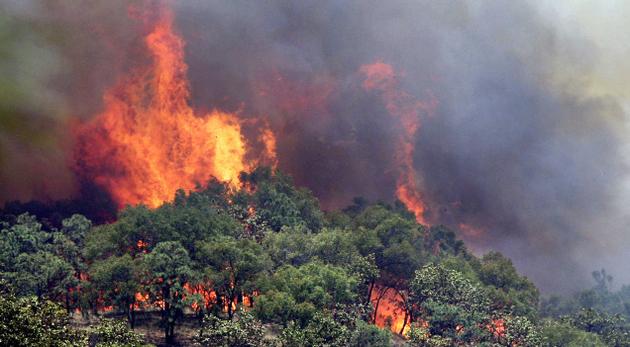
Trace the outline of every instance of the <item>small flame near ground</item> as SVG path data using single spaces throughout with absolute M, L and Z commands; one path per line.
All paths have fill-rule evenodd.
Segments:
M 199 183 L 206 182 L 213 177 L 237 186 L 239 172 L 251 169 L 256 163 L 246 162 L 245 157 L 249 149 L 241 130 L 241 122 L 236 114 L 214 110 L 207 114 L 197 115 L 190 106 L 190 90 L 186 74 L 188 68 L 184 61 L 184 40 L 173 31 L 173 16 L 170 10 L 161 9 L 159 19 L 144 41 L 152 62 L 149 66 L 136 69 L 122 79 L 104 95 L 104 111 L 90 121 L 75 127 L 78 145 L 77 166 L 82 173 L 86 173 L 95 182 L 108 190 L 119 207 L 141 203 L 153 208 L 172 199 L 177 189 L 191 190 Z M 275 164 L 275 136 L 263 121 L 258 139 L 264 146 L 261 157 Z

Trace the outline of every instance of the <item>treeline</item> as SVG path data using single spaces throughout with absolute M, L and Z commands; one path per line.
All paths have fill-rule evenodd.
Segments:
M 33 317 L 31 327 L 51 319 L 36 319 L 50 310 L 48 300 L 64 310 L 55 313 L 64 328 L 70 315 L 98 316 L 106 312 L 126 318 L 128 328 L 134 328 L 138 312 L 154 311 L 160 314 L 160 327 L 168 343 L 175 339 L 177 326 L 185 316 L 199 319 L 198 343 L 208 346 L 387 346 L 393 343 L 426 346 L 630 346 L 626 312 L 618 310 L 629 302 L 626 287 L 619 293 L 611 293 L 609 276 L 598 271 L 596 288 L 575 298 L 540 300 L 537 288 L 526 278 L 518 274 L 510 260 L 495 251 L 479 258 L 471 254 L 452 231 L 442 226 L 427 227 L 417 224 L 403 205 L 371 204 L 358 198 L 345 210 L 323 213 L 309 190 L 296 188 L 288 177 L 264 167 L 241 175 L 242 189 L 235 191 L 215 180 L 189 194 L 179 190 L 173 201 L 153 210 L 142 206 L 124 208 L 115 223 L 94 226 L 80 214 L 63 220 L 59 228 L 43 227 L 35 217 L 27 214 L 6 218 L 0 236 L 0 278 L 4 293 L 0 306 L 0 344 L 17 329 L 2 328 L 18 326 L 8 308 L 19 311 L 20 301 L 31 300 L 33 308 L 22 314 Z M 71 328 L 57 332 L 56 340 L 77 345 L 140 345 L 137 335 L 109 321 L 80 334 Z M 28 331 L 32 339 L 51 339 L 44 325 L 39 334 Z M 397 313 L 384 320 L 377 319 L 392 311 Z M 406 339 L 394 339 L 390 330 Z

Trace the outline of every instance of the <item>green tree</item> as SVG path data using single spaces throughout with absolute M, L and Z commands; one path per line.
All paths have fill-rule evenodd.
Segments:
M 348 273 L 344 268 L 317 262 L 311 262 L 297 268 L 287 265 L 280 268 L 270 277 L 261 282 L 261 294 L 257 299 L 257 303 L 254 307 L 255 312 L 262 319 L 274 321 L 285 324 L 290 320 L 299 319 L 302 324 L 308 321 L 314 309 L 334 309 L 340 304 L 353 303 L 357 296 L 356 289 L 358 282 L 357 278 Z M 293 307 L 282 308 L 288 305 Z
M 577 328 L 587 332 L 594 333 L 600 336 L 603 341 L 610 346 L 630 346 L 630 336 L 628 324 L 624 318 L 620 315 L 613 315 L 592 309 L 581 309 L 580 311 L 568 317 L 564 317 L 563 321 L 568 323 Z
M 129 329 L 128 325 L 123 321 L 112 319 L 102 319 L 98 324 L 88 329 L 87 333 L 89 346 L 102 347 L 136 347 L 147 346 L 143 341 L 142 336 Z
M 542 346 L 547 347 L 565 346 L 568 347 L 605 347 L 606 345 L 597 334 L 584 331 L 577 328 L 569 324 L 553 320 L 547 320 L 542 326 L 541 332 L 543 340 Z
M 187 296 L 184 285 L 193 282 L 196 276 L 192 269 L 192 264 L 187 251 L 178 241 L 165 241 L 157 244 L 151 253 L 144 255 L 143 261 L 145 269 L 144 273 L 145 277 L 144 281 L 151 296 L 153 302 L 161 306 L 162 316 L 161 325 L 164 331 L 166 342 L 173 342 L 175 326 L 178 320 L 183 316 L 184 308 L 194 300 L 191 295 Z
M 271 266 L 271 261 L 260 245 L 254 241 L 247 239 L 236 240 L 228 237 L 223 237 L 211 242 L 205 242 L 198 245 L 199 262 L 205 267 L 209 280 L 212 284 L 218 296 L 226 302 L 229 319 L 233 317 L 233 309 L 232 304 L 236 301 L 243 302 L 243 295 L 247 293 L 251 295 L 260 276 L 265 275 Z
M 10 276 L 15 282 L 20 294 L 25 295 L 35 295 L 40 298 L 58 299 L 66 294 L 67 290 L 75 283 L 74 270 L 65 260 L 49 252 L 41 251 L 32 254 L 26 253 L 20 254 L 15 261 L 15 272 Z
M 418 270 L 410 284 L 411 288 L 410 300 L 419 311 L 418 313 L 428 324 L 428 332 L 430 336 L 442 336 L 457 345 L 482 341 L 489 339 L 489 330 L 484 327 L 490 323 L 490 316 L 487 308 L 489 301 L 481 289 L 457 271 L 447 269 L 438 264 L 429 264 Z
M 526 315 L 533 319 L 537 314 L 536 309 L 539 303 L 539 292 L 532 282 L 525 277 L 518 274 L 510 259 L 497 252 L 490 252 L 482 257 L 478 272 L 479 280 L 488 287 L 493 310 L 499 310 L 513 313 L 519 315 Z
M 386 347 L 391 346 L 391 334 L 388 330 L 382 329 L 374 325 L 365 322 L 361 320 L 358 320 L 354 331 L 353 331 L 348 345 L 354 347 Z
M 264 329 L 261 323 L 257 320 L 249 313 L 241 309 L 236 314 L 236 319 L 222 319 L 214 315 L 205 315 L 197 341 L 203 346 L 214 347 L 261 347 L 269 345 L 269 341 L 264 340 Z
M 279 231 L 284 227 L 292 227 L 302 225 L 313 231 L 318 231 L 324 225 L 324 218 L 317 200 L 310 191 L 302 188 L 296 188 L 289 177 L 279 172 L 272 173 L 270 169 L 265 167 L 260 167 L 249 173 L 242 173 L 240 177 L 245 186 L 252 190 L 251 203 L 255 208 L 256 213 L 273 231 Z
M 85 336 L 71 328 L 68 316 L 62 307 L 50 301 L 40 300 L 35 297 L 24 297 L 20 298 L 8 293 L 1 293 L 0 298 L 0 345 L 7 346 L 82 346 L 86 345 Z
M 140 264 L 129 255 L 128 254 L 121 256 L 113 256 L 103 260 L 95 262 L 90 269 L 90 274 L 91 282 L 94 286 L 96 290 L 100 292 L 106 304 L 111 304 L 119 311 L 124 313 L 132 329 L 134 328 L 136 315 L 135 316 L 136 293 L 140 292 L 141 288 L 140 269 Z
M 336 347 L 349 346 L 352 337 L 351 332 L 347 327 L 337 321 L 331 316 L 318 311 L 303 329 L 295 325 L 291 325 L 283 330 L 279 338 L 281 342 L 282 346 L 291 347 L 305 347 L 309 346 L 322 347 Z

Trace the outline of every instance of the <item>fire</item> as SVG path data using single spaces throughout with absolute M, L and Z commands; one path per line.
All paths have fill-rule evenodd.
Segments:
M 144 43 L 152 63 L 148 66 L 138 68 L 122 79 L 104 95 L 104 111 L 90 121 L 79 125 L 76 130 L 78 144 L 77 165 L 97 183 L 107 189 L 119 206 L 142 203 L 153 208 L 171 199 L 179 188 L 190 190 L 214 177 L 235 186 L 240 172 L 252 168 L 244 159 L 249 148 L 241 130 L 241 122 L 236 114 L 214 110 L 204 115 L 196 115 L 190 105 L 190 90 L 186 74 L 188 69 L 184 59 L 184 40 L 173 31 L 173 14 L 163 8 L 153 29 L 145 38 Z M 264 145 L 265 157 L 275 159 L 275 138 L 269 127 L 263 127 L 260 137 Z
M 377 285 L 372 292 L 370 300 L 375 308 L 374 317 L 374 323 L 380 327 L 388 327 L 392 332 L 406 334 L 410 327 L 409 321 L 405 314 L 400 296 L 393 289 L 384 287 Z
M 274 134 L 268 126 L 263 129 L 259 137 L 264 146 L 264 155 L 271 163 L 273 168 L 277 167 L 277 159 L 276 152 L 277 142 Z
M 395 158 L 399 171 L 397 179 L 396 195 L 414 214 L 418 223 L 427 224 L 425 217 L 426 207 L 413 164 L 415 138 L 420 126 L 420 118 L 423 113 L 430 113 L 435 107 L 435 101 L 421 102 L 405 91 L 400 90 L 395 72 L 392 66 L 380 61 L 371 64 L 363 65 L 359 70 L 365 77 L 363 88 L 368 91 L 376 91 L 380 93 L 389 114 L 399 121 L 403 131 L 398 139 L 397 148 Z

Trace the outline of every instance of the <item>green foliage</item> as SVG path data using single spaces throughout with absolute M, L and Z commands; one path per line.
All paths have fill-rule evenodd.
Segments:
M 216 293 L 230 303 L 235 301 L 239 296 L 246 292 L 252 293 L 256 288 L 256 283 L 260 277 L 266 275 L 267 271 L 272 266 L 269 257 L 258 243 L 248 239 L 237 240 L 226 237 L 216 239 L 212 242 L 204 242 L 197 245 L 199 259 L 198 263 L 206 269 L 207 280 L 212 284 Z M 232 305 L 227 305 L 230 318 L 232 317 Z
M 542 326 L 541 333 L 543 341 L 542 346 L 547 347 L 565 346 L 568 347 L 605 347 L 606 345 L 597 334 L 584 331 L 575 327 L 570 324 L 552 320 L 547 320 Z
M 141 336 L 129 329 L 128 325 L 122 321 L 111 319 L 103 319 L 96 325 L 91 327 L 87 332 L 89 345 L 97 347 L 137 347 L 146 346 Z
M 268 346 L 268 341 L 263 340 L 264 330 L 262 324 L 246 311 L 241 310 L 236 313 L 236 318 L 227 320 L 211 315 L 205 317 L 197 340 L 202 346 L 233 347 L 257 347 Z
M 291 325 L 283 330 L 279 338 L 282 346 L 287 347 L 305 347 L 310 346 L 325 347 L 336 347 L 349 346 L 352 338 L 352 332 L 345 326 L 339 323 L 331 316 L 323 313 L 318 312 L 314 316 L 303 329 L 295 325 Z
M 26 295 L 33 294 L 39 297 L 56 298 L 67 290 L 73 282 L 74 278 L 74 272 L 72 266 L 60 258 L 51 253 L 40 251 L 32 254 L 26 253 L 21 254 L 16 258 L 15 267 L 15 272 L 7 277 L 15 281 L 16 285 L 22 295 Z
M 387 330 L 376 327 L 375 325 L 369 324 L 361 320 L 357 320 L 355 331 L 352 334 L 348 345 L 355 347 L 386 347 L 391 346 L 391 333 Z
M 540 346 L 541 339 L 537 326 L 524 316 L 505 315 L 499 310 L 493 309 L 490 305 L 490 297 L 486 290 L 473 282 L 460 272 L 446 268 L 440 264 L 429 264 L 418 270 L 410 284 L 411 288 L 411 299 L 423 320 L 428 325 L 414 327 L 410 333 L 410 339 L 418 346 L 434 346 L 451 345 L 455 346 L 484 343 L 496 343 L 507 346 Z
M 5 346 L 85 346 L 85 339 L 82 334 L 72 329 L 69 324 L 69 319 L 64 309 L 58 305 L 49 301 L 40 300 L 35 297 L 25 297 L 19 298 L 5 292 L 0 297 L 0 345 Z
M 418 326 L 412 326 L 408 335 L 409 341 L 409 345 L 413 346 L 424 347 L 450 347 L 455 345 L 452 338 L 439 335 L 431 335 L 427 328 L 422 327 Z
M 421 306 L 429 301 L 442 304 L 454 305 L 470 311 L 479 311 L 484 312 L 488 304 L 488 301 L 481 289 L 474 284 L 460 273 L 456 271 L 447 269 L 438 264 L 428 264 L 417 271 L 414 278 L 411 282 L 411 287 L 413 292 L 412 299 Z
M 312 262 L 296 268 L 289 265 L 284 266 L 279 269 L 270 277 L 261 282 L 261 294 L 257 299 L 257 303 L 254 308 L 255 312 L 261 319 L 275 321 L 285 324 L 290 320 L 299 320 L 303 322 L 309 318 L 315 309 L 333 308 L 340 304 L 353 302 L 356 297 L 355 289 L 359 281 L 343 268 L 318 262 Z
M 532 282 L 525 277 L 518 274 L 511 261 L 498 252 L 490 252 L 482 257 L 478 272 L 478 276 L 481 282 L 487 286 L 493 309 L 513 313 L 519 315 L 525 315 L 533 319 L 537 314 L 536 309 L 539 302 L 539 292 Z
M 627 321 L 620 315 L 611 315 L 604 312 L 600 312 L 592 309 L 582 309 L 577 313 L 565 318 L 562 320 L 581 330 L 599 335 L 605 343 L 611 346 L 630 346 L 630 332 Z
M 65 302 L 68 311 L 76 304 L 77 298 L 71 291 L 79 285 L 79 274 L 86 269 L 79 247 L 83 244 L 86 228 L 89 228 L 89 221 L 80 215 L 74 215 L 70 218 L 63 221 L 64 228 L 60 230 L 55 229 L 45 230 L 35 217 L 27 214 L 18 215 L 15 224 L 1 223 L 0 235 L 0 278 L 10 282 L 14 284 L 17 294 L 25 296 L 34 295 L 40 298 L 46 298 Z
M 308 246 L 313 234 L 305 232 L 302 228 L 297 227 L 295 228 L 284 228 L 279 232 L 267 234 L 262 243 L 265 249 L 273 261 L 275 267 L 279 267 L 285 265 L 299 266 L 309 261 L 311 257 L 308 250 Z
M 152 210 L 144 206 L 128 207 L 121 211 L 115 223 L 96 226 L 78 214 L 64 220 L 59 229 L 42 225 L 33 215 L 23 214 L 10 223 L 0 221 L 0 288 L 14 288 L 1 300 L 3 329 L 17 346 L 27 340 L 33 345 L 56 345 L 86 344 L 88 336 L 92 344 L 136 346 L 142 342 L 123 322 L 106 320 L 81 335 L 68 327 L 67 315 L 77 306 L 85 316 L 109 305 L 135 325 L 136 293 L 149 294 L 141 308 L 161 311 L 160 323 L 168 344 L 174 342 L 175 327 L 186 313 L 204 318 L 199 341 L 202 345 L 237 346 L 259 346 L 274 343 L 284 346 L 390 346 L 393 334 L 368 323 L 377 318 L 371 300 L 380 293 L 395 293 L 400 302 L 394 305 L 411 321 L 408 344 L 418 346 L 628 346 L 628 324 L 624 318 L 630 314 L 630 285 L 613 292 L 612 277 L 603 270 L 592 273 L 596 286 L 567 299 L 551 298 L 542 302 L 540 313 L 564 319 L 539 321 L 539 292 L 529 279 L 518 274 L 511 261 L 496 251 L 479 258 L 469 253 L 453 231 L 444 226 L 425 227 L 416 223 L 413 215 L 399 203 L 392 206 L 382 203 L 371 205 L 359 197 L 345 210 L 322 213 L 315 198 L 307 190 L 295 188 L 287 176 L 264 167 L 242 175 L 243 189 L 235 189 L 214 180 L 192 192 L 177 191 L 173 201 Z M 233 302 L 242 305 L 244 297 L 250 299 L 251 310 L 233 312 Z M 43 298 L 66 304 L 66 313 Z M 280 334 L 275 341 L 263 340 L 264 335 Z
M 135 323 L 135 316 L 134 312 L 135 296 L 141 290 L 140 279 L 141 266 L 138 259 L 133 259 L 129 254 L 121 256 L 113 256 L 103 260 L 95 262 L 91 267 L 90 272 L 91 283 L 94 289 L 98 291 L 102 297 L 105 305 L 112 305 L 120 311 L 125 313 L 132 328 Z
M 508 346 L 521 346 L 536 347 L 542 345 L 543 338 L 539 328 L 531 321 L 527 317 L 519 316 L 506 316 L 502 318 L 505 329 L 505 335 L 495 336 L 495 338 L 502 344 Z
M 195 274 L 191 268 L 192 264 L 187 252 L 179 242 L 175 241 L 166 241 L 157 244 L 151 253 L 144 255 L 143 262 L 145 269 L 145 279 L 146 287 L 150 294 L 154 302 L 160 302 L 162 307 L 162 326 L 164 330 L 166 340 L 169 341 L 173 340 L 176 322 L 183 316 L 183 312 L 186 306 L 190 305 L 194 299 L 189 296 L 184 295 L 185 292 L 184 285 L 194 283 L 195 279 Z
M 582 309 L 592 309 L 614 315 L 617 314 L 624 316 L 627 320 L 630 319 L 630 286 L 626 285 L 622 286 L 619 290 L 613 292 L 612 287 L 613 278 L 603 269 L 592 273 L 595 284 L 593 288 L 580 291 L 572 296 L 563 298 L 556 296 L 552 296 L 543 301 L 541 305 L 541 315 L 548 317 L 559 317 L 563 315 L 569 315 L 577 313 Z
M 319 230 L 324 223 L 323 214 L 319 208 L 319 204 L 310 191 L 296 188 L 289 177 L 277 172 L 273 174 L 269 168 L 257 168 L 254 172 L 241 174 L 241 181 L 255 191 L 250 199 L 256 210 L 256 214 L 273 230 L 279 231 L 284 227 L 304 226 L 311 230 Z

